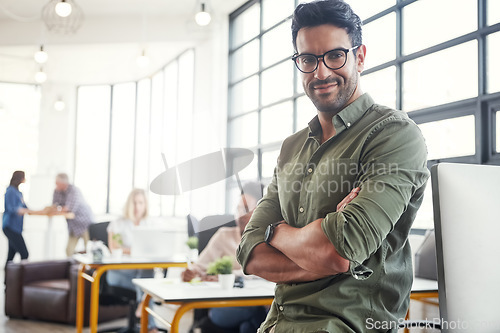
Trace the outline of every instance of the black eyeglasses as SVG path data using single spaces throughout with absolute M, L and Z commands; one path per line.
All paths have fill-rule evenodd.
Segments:
M 342 68 L 346 64 L 347 60 L 347 56 L 348 52 L 357 49 L 359 45 L 349 49 L 341 48 L 337 48 L 326 52 L 322 55 L 308 54 L 297 54 L 292 57 L 292 59 L 295 63 L 298 70 L 304 73 L 310 73 L 314 72 L 317 68 L 319 64 L 319 59 L 322 59 L 326 67 L 332 70 L 336 70 Z

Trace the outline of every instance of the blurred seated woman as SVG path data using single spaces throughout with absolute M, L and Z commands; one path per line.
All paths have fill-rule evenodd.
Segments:
M 107 230 L 108 234 L 108 241 L 109 247 L 112 253 L 122 251 L 123 254 L 130 254 L 132 242 L 132 236 L 135 228 L 139 226 L 147 226 L 151 224 L 147 219 L 148 213 L 148 205 L 145 192 L 141 189 L 134 189 L 129 195 L 125 205 L 123 217 L 113 221 L 109 225 Z M 137 278 L 150 278 L 154 276 L 153 270 L 140 270 L 132 269 L 130 270 L 111 270 L 106 273 L 107 281 L 109 285 L 122 287 L 136 291 L 138 304 L 141 304 L 142 290 L 132 283 L 132 279 Z M 153 316 L 149 316 L 149 333 L 157 332 Z M 139 308 L 135 316 L 140 316 Z

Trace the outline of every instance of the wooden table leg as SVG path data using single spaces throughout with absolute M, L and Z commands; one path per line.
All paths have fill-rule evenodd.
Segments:
M 79 267 L 77 279 L 77 284 L 76 319 L 76 325 L 77 333 L 82 333 L 83 328 L 84 306 L 85 306 L 84 291 L 85 286 L 84 281 L 83 275 L 85 267 L 86 266 L 80 263 Z
M 93 277 L 94 280 L 91 286 L 90 310 L 89 323 L 90 333 L 97 333 L 98 319 L 99 299 L 100 279 L 102 275 L 105 271 L 105 269 L 102 269 L 104 266 L 96 268 L 94 272 Z
M 140 332 L 143 333 L 148 333 L 148 325 L 149 323 L 148 313 L 146 309 L 149 305 L 149 303 L 151 299 L 151 295 L 145 293 L 145 296 L 143 300 L 143 304 L 141 314 L 141 328 Z

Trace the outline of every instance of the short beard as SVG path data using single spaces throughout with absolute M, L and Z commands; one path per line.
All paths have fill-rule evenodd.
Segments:
M 306 93 L 319 112 L 330 113 L 332 116 L 340 112 L 345 107 L 352 96 L 356 90 L 358 83 L 359 78 L 355 73 L 348 82 L 344 81 L 344 85 L 342 86 L 342 81 L 337 78 L 329 78 L 325 80 L 317 80 L 310 83 L 308 87 L 303 87 Z M 338 93 L 334 100 L 324 101 L 314 96 L 314 86 L 322 84 L 329 84 L 332 83 L 336 83 L 338 87 L 343 87 L 337 91 Z

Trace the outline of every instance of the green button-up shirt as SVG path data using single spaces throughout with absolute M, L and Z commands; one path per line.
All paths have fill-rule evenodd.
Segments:
M 322 130 L 317 116 L 310 122 L 308 127 L 287 138 L 283 143 L 274 174 L 266 195 L 259 203 L 243 235 L 237 254 L 239 261 L 245 270 L 251 252 L 255 246 L 263 242 L 265 229 L 271 223 L 282 220 L 294 227 L 300 228 L 319 218 L 323 218 L 322 229 L 339 254 L 350 262 L 349 272 L 310 282 L 296 284 L 278 284 L 275 291 L 275 299 L 266 320 L 261 327 L 261 333 L 275 325 L 275 333 L 308 332 L 396 332 L 397 324 L 406 314 L 412 282 L 412 268 L 411 251 L 407 237 L 423 197 L 424 188 L 429 175 L 426 165 L 427 152 L 423 137 L 418 127 L 405 113 L 375 104 L 369 95 L 364 94 L 332 118 L 336 134 L 321 145 Z M 336 213 L 336 206 L 354 188 L 360 186 L 361 190 L 356 198 L 340 213 Z

